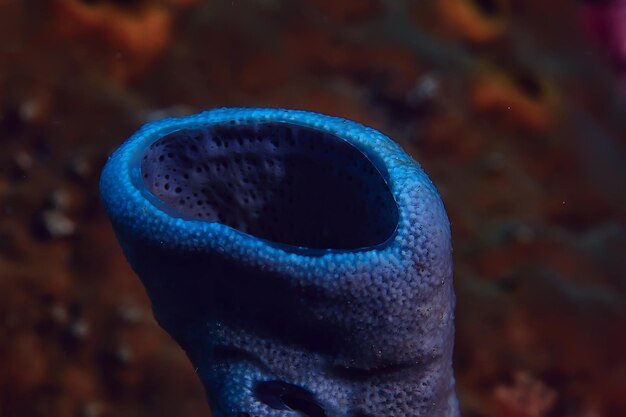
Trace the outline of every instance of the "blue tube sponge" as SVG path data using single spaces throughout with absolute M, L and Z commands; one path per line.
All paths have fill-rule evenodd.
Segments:
M 112 154 L 103 171 L 100 183 L 102 198 L 124 252 L 149 293 L 155 316 L 163 328 L 186 350 L 204 385 L 215 417 L 454 417 L 459 415 L 452 370 L 454 300 L 449 222 L 437 191 L 420 166 L 396 144 L 378 131 L 344 119 L 307 112 L 275 109 L 217 109 L 186 117 L 148 123 Z

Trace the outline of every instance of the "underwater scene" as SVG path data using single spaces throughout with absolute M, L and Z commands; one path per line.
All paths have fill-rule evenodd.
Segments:
M 626 0 L 0 0 L 0 417 L 626 417 Z

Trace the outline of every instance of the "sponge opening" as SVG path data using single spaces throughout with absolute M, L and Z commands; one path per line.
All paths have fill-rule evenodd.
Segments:
M 238 123 L 234 122 L 177 131 L 161 138 L 147 148 L 141 158 L 141 175 L 145 189 L 162 202 L 167 213 L 188 219 L 218 222 L 259 238 L 288 245 L 319 249 L 355 249 L 382 244 L 392 236 L 398 224 L 398 208 L 387 182 L 375 164 L 359 149 L 333 134 L 320 130 L 288 123 Z

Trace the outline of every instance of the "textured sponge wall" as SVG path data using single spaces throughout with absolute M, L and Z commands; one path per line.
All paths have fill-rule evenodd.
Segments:
M 205 387 L 215 417 L 458 417 L 452 368 L 454 302 L 449 221 L 438 193 L 422 169 L 395 143 L 382 133 L 347 120 L 309 112 L 275 109 L 218 109 L 186 117 L 155 122 L 143 127 L 113 154 L 102 173 L 101 186 L 103 200 L 126 256 L 148 290 L 158 322 L 184 347 Z

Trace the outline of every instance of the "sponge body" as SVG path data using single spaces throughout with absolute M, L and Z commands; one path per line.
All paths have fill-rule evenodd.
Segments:
M 101 175 L 101 196 L 124 252 L 148 291 L 157 320 L 188 353 L 205 387 L 214 415 L 218 417 L 382 417 L 458 417 L 452 367 L 454 294 L 449 223 L 439 195 L 422 168 L 393 141 L 376 130 L 343 119 L 308 112 L 277 109 L 217 109 L 186 117 L 148 123 L 112 154 Z

